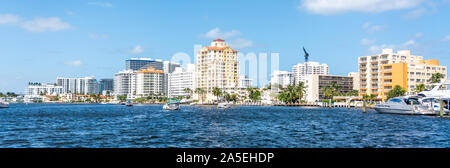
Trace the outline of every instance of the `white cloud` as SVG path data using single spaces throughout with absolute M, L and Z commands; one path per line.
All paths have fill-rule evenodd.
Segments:
M 200 35 L 201 37 L 206 38 L 212 39 L 219 38 L 229 38 L 237 36 L 242 34 L 239 31 L 233 30 L 229 32 L 222 32 L 220 28 L 215 28 L 209 31 L 205 34 Z
M 388 11 L 414 8 L 418 6 L 424 2 L 424 0 L 303 0 L 300 5 L 298 9 L 306 9 L 308 12 L 316 14 L 325 15 L 337 14 L 342 13 L 351 12 L 374 13 L 378 13 Z
M 404 47 L 408 47 L 416 44 L 417 43 L 413 40 L 410 40 L 404 43 L 403 44 L 402 46 Z
M 106 8 L 110 8 L 114 6 L 110 3 L 108 2 L 88 2 L 88 5 L 97 6 Z
M 252 40 L 242 39 L 244 38 L 240 38 L 232 40 L 229 43 L 232 48 L 241 49 L 246 48 L 253 47 L 253 45 L 254 45 Z
M 403 16 L 406 19 L 415 19 L 420 17 L 424 15 L 427 11 L 427 9 L 425 8 L 419 8 L 417 9 L 416 9 L 408 13 Z
M 108 35 L 104 34 L 89 34 L 89 36 L 88 34 L 89 38 L 96 39 L 104 39 L 108 38 Z
M 413 37 L 415 38 L 419 38 L 423 37 L 423 33 L 421 32 L 416 33 Z
M 33 32 L 35 32 L 58 31 L 68 29 L 73 27 L 69 24 L 61 21 L 59 18 L 55 17 L 50 17 L 52 18 L 37 18 L 33 20 L 29 21 L 26 21 L 21 24 L 21 27 L 26 30 Z
M 450 41 L 450 35 L 446 35 L 448 36 L 444 37 L 443 41 Z
M 139 54 L 143 52 L 144 50 L 141 45 L 137 45 L 137 46 L 133 48 L 130 52 L 133 54 Z
M 59 31 L 72 28 L 72 26 L 68 23 L 61 21 L 58 17 L 42 18 L 38 17 L 33 20 L 22 20 L 20 16 L 9 14 L 0 14 L 0 24 L 7 24 L 19 27 L 26 30 L 31 32 L 35 32 L 40 33 L 38 32 L 55 31 Z
M 18 24 L 20 21 L 20 17 L 16 15 L 10 14 L 0 14 L 0 24 Z
M 372 54 L 376 54 L 380 53 L 382 49 L 389 48 L 391 48 L 395 50 L 400 50 L 407 49 L 411 50 L 412 49 L 417 48 L 418 44 L 416 41 L 412 40 L 409 40 L 401 44 L 387 44 L 375 45 L 371 45 L 368 49 L 369 53 Z
M 387 28 L 387 26 L 385 25 L 373 25 L 373 24 L 369 22 L 365 22 L 367 23 L 363 24 L 363 29 L 365 29 L 367 33 L 372 34 L 376 33 L 377 32 L 381 31 Z
M 363 39 L 361 39 L 360 44 L 364 46 L 366 46 L 374 44 L 375 41 L 374 40 L 370 40 L 365 38 Z
M 79 60 L 75 60 L 77 61 L 70 61 L 63 63 L 66 65 L 73 66 L 74 67 L 78 67 L 82 65 L 82 62 Z

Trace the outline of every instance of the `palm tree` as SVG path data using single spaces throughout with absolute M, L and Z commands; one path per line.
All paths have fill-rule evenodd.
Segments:
M 436 74 L 432 74 L 432 76 L 428 81 L 431 83 L 440 83 L 442 78 L 446 77 L 442 74 L 440 73 L 434 73 Z
M 222 96 L 223 94 L 222 89 L 220 88 L 214 87 L 212 92 L 214 96 L 218 97 L 217 98 L 218 103 L 219 101 L 219 96 Z
M 298 97 L 298 102 L 300 103 L 303 97 L 305 92 L 305 87 L 306 89 L 304 82 L 299 82 L 299 83 L 295 88 L 295 92 L 297 99 Z
M 187 98 L 190 98 L 192 93 L 192 90 L 190 88 L 186 88 L 185 87 L 184 92 L 189 94 L 189 97 Z
M 201 88 L 196 88 L 195 90 L 195 94 L 196 93 L 200 95 L 200 102 L 203 102 L 203 98 L 204 96 L 205 90 L 204 90 Z
M 415 89 L 416 92 L 419 93 L 425 90 L 426 87 L 425 84 L 418 84 Z
M 328 86 L 323 88 L 322 89 L 323 95 L 326 99 L 327 97 L 329 101 L 329 105 L 331 108 L 332 99 L 334 95 L 334 88 L 330 87 L 332 86 Z

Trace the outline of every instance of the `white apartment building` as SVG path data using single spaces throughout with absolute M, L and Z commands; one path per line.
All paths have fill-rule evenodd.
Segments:
M 205 95 L 200 96 L 200 99 L 198 94 L 194 94 L 194 98 L 198 98 L 201 102 L 212 102 L 217 99 L 212 93 L 214 87 L 220 88 L 223 90 L 232 89 L 236 88 L 238 84 L 239 74 L 239 64 L 237 56 L 238 51 L 232 49 L 225 41 L 221 39 L 217 39 L 212 42 L 210 46 L 203 47 L 201 50 L 196 53 L 196 75 L 195 88 L 199 88 L 205 91 Z
M 240 75 L 239 77 L 238 84 L 238 88 L 243 89 L 251 88 L 253 86 L 252 83 L 253 80 L 249 78 L 245 75 Z
M 40 96 L 41 94 L 44 95 L 53 95 L 64 94 L 64 91 L 62 86 L 58 86 L 55 84 L 29 83 L 27 89 L 27 96 Z
M 353 90 L 358 90 L 359 92 L 360 88 L 360 76 L 359 72 L 352 72 L 348 73 L 348 76 L 353 78 Z
M 285 88 L 289 85 L 292 85 L 293 83 L 293 74 L 292 72 L 284 71 L 279 71 L 277 70 L 273 72 L 271 76 L 271 85 L 273 86 L 277 86 L 281 85 L 284 89 Z
M 194 89 L 195 69 L 195 65 L 193 64 L 189 64 L 186 69 L 185 69 L 181 67 L 177 67 L 172 73 L 168 74 L 168 97 L 170 98 L 174 98 L 180 96 L 188 96 L 191 94 L 185 92 L 185 88 L 189 88 L 193 93 Z
M 72 78 L 56 77 L 56 85 L 58 86 L 62 86 L 63 88 L 63 93 L 67 93 L 86 94 L 98 94 L 99 92 L 99 84 L 95 78 L 95 77 L 74 78 Z
M 304 82 L 306 81 L 306 76 L 309 75 L 317 74 L 318 75 L 328 75 L 329 73 L 329 68 L 327 64 L 321 64 L 318 62 L 308 62 L 306 63 L 300 63 L 298 64 L 293 66 L 292 70 L 293 76 L 295 83 Z M 306 68 L 307 66 L 307 70 Z
M 115 96 L 122 95 L 127 95 L 128 98 L 130 98 L 135 94 L 136 90 L 136 71 L 129 69 L 130 70 L 125 70 L 118 72 L 120 73 L 115 74 L 114 81 L 114 94 Z

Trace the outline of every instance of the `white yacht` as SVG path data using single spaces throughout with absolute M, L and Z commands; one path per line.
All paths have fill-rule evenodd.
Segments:
M 445 80 L 447 81 L 441 83 L 437 85 L 431 90 L 427 91 L 424 91 L 418 94 L 420 95 L 418 96 L 429 97 L 448 98 L 450 98 L 450 89 L 449 91 L 450 82 L 449 80 Z
M 233 104 L 228 102 L 221 102 L 223 103 L 219 103 L 217 107 L 218 108 L 224 109 L 229 108 L 231 108 Z
M 166 103 L 163 107 L 163 110 L 167 110 L 172 111 L 179 110 L 180 108 L 180 101 L 177 100 L 173 98 L 170 98 L 168 99 L 172 101 Z
M 398 98 L 393 98 L 388 101 L 384 103 L 375 105 L 374 109 L 379 113 L 397 114 L 414 115 L 438 115 L 435 111 L 430 109 L 426 106 L 422 105 L 416 97 L 396 97 Z
M 9 103 L 7 102 L 0 101 L 0 108 L 8 108 L 9 107 Z

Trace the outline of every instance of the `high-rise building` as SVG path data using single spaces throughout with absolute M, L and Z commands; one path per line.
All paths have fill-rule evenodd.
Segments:
M 56 81 L 56 85 L 58 86 L 62 86 L 63 88 L 63 92 L 66 93 L 76 93 L 77 91 L 77 78 L 71 78 L 57 77 Z
M 99 85 L 95 77 L 74 78 L 71 78 L 57 77 L 56 81 L 56 85 L 58 86 L 62 86 L 63 88 L 63 93 L 68 93 L 87 94 L 98 94 L 99 92 Z
M 308 62 L 304 63 L 300 63 L 298 64 L 293 66 L 292 71 L 295 83 L 303 82 L 307 81 L 305 80 L 307 76 L 308 75 L 315 75 L 313 74 L 320 75 L 328 75 L 329 73 L 329 68 L 327 64 L 321 64 L 318 62 Z M 305 69 L 308 68 L 308 70 Z M 307 67 L 306 65 L 307 63 Z
M 323 92 L 323 88 L 330 86 L 331 82 L 335 82 L 341 87 L 340 91 L 344 93 L 349 92 L 353 90 L 353 78 L 351 77 L 346 76 L 326 75 L 308 75 L 306 79 L 305 97 L 307 102 L 315 102 L 320 100 L 327 99 L 328 98 L 324 96 Z
M 136 94 L 136 72 L 130 69 L 131 70 L 125 70 L 118 72 L 120 73 L 115 74 L 114 81 L 114 95 L 118 96 L 121 95 L 127 95 L 128 98 L 134 97 L 132 96 Z
M 84 94 L 97 94 L 99 93 L 98 88 L 99 88 L 97 80 L 93 77 L 87 77 L 83 78 L 78 78 L 77 81 L 77 92 L 75 93 Z
M 156 60 L 149 58 L 130 58 L 125 61 L 126 63 L 126 70 L 131 70 L 129 69 L 136 71 L 143 69 L 147 69 L 148 67 L 152 67 L 156 69 L 154 70 L 163 70 L 164 67 L 163 64 L 162 60 Z
M 293 83 L 293 74 L 292 72 L 284 71 L 280 71 L 276 70 L 276 72 L 275 70 L 271 76 L 271 85 L 274 86 L 283 86 L 281 87 L 285 88 L 289 85 L 292 85 Z
M 241 75 L 239 76 L 238 87 L 240 89 L 244 89 L 251 88 L 253 86 L 252 83 L 253 80 L 249 78 L 245 75 Z
M 189 64 L 188 66 L 187 64 L 187 69 L 185 69 L 181 67 L 177 67 L 173 73 L 168 74 L 168 95 L 170 98 L 174 98 L 180 96 L 188 96 L 191 94 L 185 92 L 185 88 L 189 88 L 193 93 L 194 89 L 195 69 L 195 65 L 191 64 Z
M 164 72 L 161 70 L 156 70 L 152 67 L 147 68 L 149 69 L 142 69 L 136 72 L 136 95 L 140 97 L 144 97 L 152 95 L 165 95 L 163 88 L 164 82 Z
M 129 69 L 136 71 L 143 69 L 149 69 L 147 68 L 152 67 L 156 70 L 160 70 L 166 73 L 172 73 L 175 69 L 176 67 L 180 67 L 180 64 L 167 61 L 163 61 L 159 59 L 143 58 L 131 58 L 126 60 L 126 70 L 130 70 Z
M 383 49 L 381 54 L 369 56 L 363 56 L 358 58 L 360 78 L 360 95 L 376 95 L 380 98 L 386 98 L 386 94 L 397 85 L 402 87 L 409 92 L 413 92 L 417 84 L 423 84 L 430 86 L 429 80 L 433 74 L 440 73 L 444 75 L 447 80 L 447 67 L 439 65 L 439 61 L 434 59 L 424 60 L 422 56 L 411 55 L 410 50 L 401 50 L 396 53 L 393 52 L 393 49 Z
M 355 90 L 359 91 L 360 89 L 360 76 L 359 72 L 352 72 L 348 73 L 348 76 L 353 78 L 353 90 Z
M 194 88 L 199 88 L 205 91 L 206 99 L 205 101 L 203 94 L 200 101 L 205 102 L 203 101 L 211 102 L 217 98 L 212 93 L 214 87 L 220 88 L 224 90 L 236 88 L 238 84 L 239 74 L 239 64 L 237 56 L 238 51 L 231 48 L 225 41 L 221 39 L 217 39 L 212 42 L 210 46 L 203 47 L 201 50 L 196 53 L 196 87 Z
M 112 94 L 112 92 L 114 89 L 114 79 L 100 79 L 99 84 L 99 93 L 102 93 L 102 95 L 104 91 L 110 91 Z

